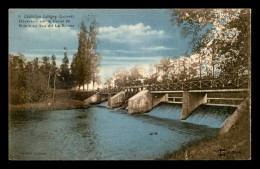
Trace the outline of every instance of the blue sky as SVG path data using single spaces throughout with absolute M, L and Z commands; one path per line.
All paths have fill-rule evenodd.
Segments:
M 17 9 L 9 11 L 9 53 L 16 54 L 19 52 L 25 55 L 26 60 L 31 60 L 37 57 L 40 59 L 44 56 L 50 56 L 55 53 L 58 66 L 63 58 L 63 48 L 67 47 L 69 51 L 68 54 L 70 63 L 71 62 L 73 54 L 77 52 L 78 39 L 77 34 L 80 31 L 78 25 L 83 18 L 89 15 L 95 15 L 99 28 L 97 52 L 102 56 L 100 73 L 102 82 L 113 75 L 116 70 L 121 69 L 129 70 L 136 65 L 142 66 L 148 70 L 149 65 L 159 63 L 160 59 L 176 56 L 178 57 L 185 52 L 190 51 L 188 46 L 189 38 L 183 39 L 179 36 L 179 32 L 170 22 L 170 13 L 168 9 L 33 9 Z M 27 15 L 34 15 L 36 14 L 41 16 L 46 15 L 67 16 L 71 15 L 75 16 L 69 21 L 76 27 L 56 28 L 23 28 L 19 27 L 19 14 L 21 20 Z

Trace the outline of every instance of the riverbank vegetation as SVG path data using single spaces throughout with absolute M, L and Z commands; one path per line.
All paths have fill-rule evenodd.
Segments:
M 82 86 L 84 91 L 84 85 L 92 83 L 92 91 L 94 91 L 94 85 L 99 83 L 99 69 L 101 57 L 96 53 L 97 39 L 96 40 L 97 32 L 97 24 L 95 18 L 89 17 L 86 22 L 83 20 L 80 25 L 80 31 L 78 35 L 78 52 L 74 54 L 73 59 L 70 65 L 67 53 L 68 53 L 68 49 L 64 46 L 64 56 L 61 65 L 58 67 L 56 63 L 56 56 L 52 54 L 51 58 L 48 56 L 43 56 L 41 60 L 37 57 L 30 61 L 26 60 L 24 55 L 20 53 L 16 55 L 9 54 L 9 71 L 8 75 L 9 81 L 9 104 L 14 105 L 25 104 L 22 106 L 37 107 L 42 108 L 44 104 L 52 102 L 54 107 L 59 107 L 58 103 L 60 99 L 57 92 L 58 89 L 70 90 Z M 68 104 L 64 104 L 65 107 L 71 108 L 75 105 L 78 99 L 86 98 L 79 92 L 73 92 L 73 97 L 64 97 L 71 99 L 72 105 Z M 38 104 L 31 104 L 36 103 Z
M 36 102 L 29 102 L 21 104 L 10 104 L 9 106 L 9 110 L 12 111 L 21 111 L 26 110 L 30 111 L 37 110 L 59 110 L 78 109 L 87 108 L 91 106 L 83 101 L 97 92 L 93 91 L 77 91 L 61 89 L 57 89 L 55 95 L 55 99 L 54 101 L 52 97 L 49 97 L 40 101 Z

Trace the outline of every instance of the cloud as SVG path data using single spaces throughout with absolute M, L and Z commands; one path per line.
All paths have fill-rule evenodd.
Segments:
M 127 62 L 125 61 L 152 61 L 159 60 L 157 59 L 162 57 L 163 56 L 147 57 L 135 57 L 119 56 L 102 56 L 102 60 L 103 58 L 102 63 L 105 64 L 112 64 L 110 63 L 116 64 L 113 62 L 122 61 L 122 64 L 126 64 L 127 66 Z
M 176 48 L 168 48 L 164 46 L 157 46 L 153 47 L 147 47 L 149 48 L 144 47 L 141 49 L 146 50 L 158 51 L 167 50 L 176 50 Z
M 39 23 L 44 27 L 39 27 L 39 24 L 36 26 L 38 27 L 27 27 L 22 30 L 22 34 L 28 38 L 40 41 L 60 41 L 71 40 L 71 38 L 76 38 L 77 36 L 77 32 L 70 27 L 55 27 L 55 24 L 50 24 L 44 19 L 32 19 L 35 20 L 37 24 L 38 22 Z M 49 27 L 49 25 L 54 25 L 51 27 Z M 56 25 L 58 25 L 57 23 Z M 59 25 L 61 25 L 60 23 Z
M 106 49 L 102 50 L 98 50 L 98 52 L 99 52 L 106 55 L 110 55 L 125 54 L 144 54 L 148 52 L 152 52 L 169 51 L 174 51 L 177 49 L 175 48 L 170 48 L 163 46 L 155 46 L 153 47 L 143 47 L 136 49 L 136 47 L 133 51 L 133 49 L 125 50 L 110 50 Z
M 32 51 L 45 52 L 64 52 L 64 50 L 56 49 L 29 49 Z M 73 49 L 72 50 L 68 50 L 71 51 L 75 52 L 78 50 Z
M 99 33 L 98 37 L 101 39 L 105 39 L 111 41 L 111 42 L 124 43 L 139 43 L 143 42 L 147 40 L 156 39 L 165 37 L 165 32 L 162 30 L 152 30 L 152 28 L 148 25 L 146 26 L 142 23 L 137 23 L 139 24 L 131 25 L 121 25 L 118 27 L 109 26 L 107 27 L 100 27 L 99 29 Z
M 120 53 L 129 54 L 136 54 L 141 52 L 142 51 L 130 50 L 111 50 L 105 49 L 103 50 L 98 50 L 98 52 L 101 52 L 103 54 L 109 54 L 107 55 Z

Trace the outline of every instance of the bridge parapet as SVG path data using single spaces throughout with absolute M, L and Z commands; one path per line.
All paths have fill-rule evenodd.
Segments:
M 225 80 L 223 79 L 216 79 L 206 80 L 188 81 L 182 82 L 163 84 L 154 84 L 147 86 L 147 89 L 151 91 L 175 91 L 194 90 L 198 90 L 217 89 L 243 89 L 248 88 L 248 78 L 240 78 L 238 79 Z
M 145 90 L 154 91 L 177 91 L 196 90 L 200 90 L 229 89 L 247 89 L 249 84 L 248 80 L 250 80 L 246 77 L 242 77 L 244 78 L 240 78 L 227 80 L 219 78 L 212 79 L 208 80 L 200 80 L 186 81 L 173 83 L 163 84 L 154 84 L 138 86 L 129 86 L 118 88 L 109 88 L 101 89 L 100 91 L 101 95 L 103 93 L 117 93 L 121 91 L 130 92 L 137 92 Z

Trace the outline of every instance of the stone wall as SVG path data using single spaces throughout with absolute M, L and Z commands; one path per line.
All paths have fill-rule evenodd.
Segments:
M 199 105 L 204 104 L 208 103 L 207 102 L 207 94 L 205 93 L 194 93 L 186 91 L 184 91 L 183 95 L 182 112 L 182 120 L 183 120 L 187 119 L 194 109 L 196 109 Z
M 101 94 L 97 93 L 92 96 L 84 100 L 84 101 L 86 104 L 90 104 L 100 102 L 100 95 Z
M 149 111 L 153 108 L 152 95 L 149 91 L 150 90 L 145 90 L 141 91 L 132 97 L 128 100 L 128 111 L 131 113 L 145 113 Z
M 111 108 L 115 108 L 123 106 L 121 105 L 125 103 L 125 91 L 122 91 L 113 96 L 109 98 L 109 102 L 108 100 L 109 106 Z

